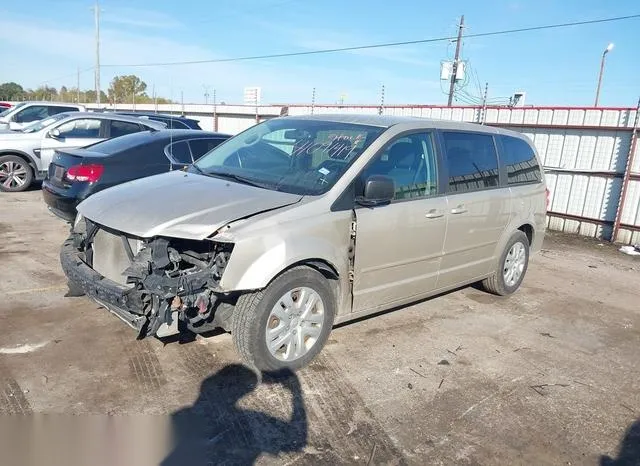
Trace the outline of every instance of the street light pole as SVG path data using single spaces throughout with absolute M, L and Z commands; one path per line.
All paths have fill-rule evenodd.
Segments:
M 613 43 L 609 43 L 602 55 L 599 75 L 596 93 L 595 101 L 594 106 L 598 108 L 602 80 L 604 69 L 605 64 L 605 60 L 607 53 L 613 49 L 614 45 Z

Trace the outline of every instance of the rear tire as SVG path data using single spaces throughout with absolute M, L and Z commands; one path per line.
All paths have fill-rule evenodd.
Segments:
M 506 296 L 515 292 L 520 286 L 528 268 L 530 244 L 524 231 L 516 230 L 507 243 L 499 259 L 495 272 L 489 277 L 482 281 L 483 288 L 488 292 L 501 296 Z
M 309 267 L 299 266 L 286 271 L 275 279 L 263 290 L 244 294 L 239 297 L 233 314 L 232 335 L 235 346 L 244 361 L 262 371 L 277 371 L 283 369 L 296 370 L 308 364 L 322 349 L 332 328 L 335 314 L 335 302 L 334 293 L 328 280 L 319 272 Z
M 26 190 L 31 184 L 35 175 L 28 162 L 20 157 L 12 155 L 0 156 L 0 191 L 9 192 L 18 192 Z

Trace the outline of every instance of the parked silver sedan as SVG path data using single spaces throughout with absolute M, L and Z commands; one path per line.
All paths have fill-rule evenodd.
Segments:
M 63 148 L 80 148 L 107 139 L 146 130 L 157 130 L 165 128 L 165 124 L 151 120 L 119 115 L 88 112 L 68 112 L 57 114 L 16 131 L 6 130 L 0 133 L 0 190 L 11 192 L 26 190 L 36 180 L 41 180 L 45 177 L 50 163 L 56 150 Z

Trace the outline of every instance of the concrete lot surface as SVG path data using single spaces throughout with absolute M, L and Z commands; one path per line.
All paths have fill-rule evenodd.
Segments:
M 506 464 L 640 464 L 640 259 L 622 255 L 613 246 L 575 237 L 548 235 L 543 251 L 533 259 L 522 289 L 509 299 L 498 298 L 471 287 L 389 313 L 336 328 L 318 360 L 295 376 L 257 381 L 254 373 L 240 365 L 227 333 L 184 343 L 146 339 L 138 342 L 130 328 L 86 298 L 65 298 L 66 284 L 58 262 L 59 248 L 69 227 L 47 212 L 38 190 L 0 196 L 0 413 L 112 414 L 117 415 L 146 414 L 177 428 L 182 440 L 172 455 L 184 454 L 200 435 L 217 459 L 211 464 L 257 461 L 261 464 Z

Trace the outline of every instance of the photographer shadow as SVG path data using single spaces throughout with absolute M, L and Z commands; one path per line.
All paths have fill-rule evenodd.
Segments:
M 242 365 L 234 364 L 225 367 L 202 382 L 199 396 L 193 405 L 175 412 L 171 418 L 174 437 L 174 448 L 161 464 L 164 465 L 252 464 L 263 454 L 275 455 L 301 451 L 307 443 L 308 429 L 306 412 L 299 381 L 296 375 L 288 370 L 261 374 L 261 383 L 281 387 L 290 392 L 293 406 L 289 420 L 284 420 L 266 413 L 250 409 L 244 409 L 238 405 L 239 401 L 257 388 L 260 382 L 256 373 Z M 276 399 L 273 406 L 278 408 L 282 404 Z

